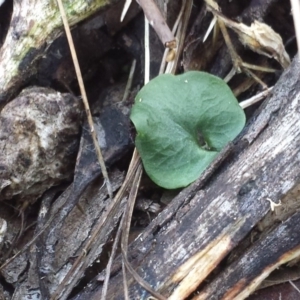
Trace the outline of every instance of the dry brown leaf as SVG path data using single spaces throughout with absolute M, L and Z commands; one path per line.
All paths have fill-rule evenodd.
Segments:
M 248 47 L 252 50 L 260 54 L 276 59 L 281 65 L 285 70 L 290 64 L 290 58 L 285 50 L 281 36 L 277 33 L 269 26 L 267 24 L 256 21 L 253 22 L 250 27 L 242 23 L 238 23 L 231 20 L 227 18 L 221 14 L 217 5 L 213 0 L 206 0 L 207 5 L 209 10 L 219 19 L 223 21 L 225 25 L 233 30 L 237 33 L 242 44 Z
M 265 24 L 258 21 L 254 21 L 250 27 L 245 25 L 241 23 L 240 24 L 230 21 L 231 24 L 225 23 L 228 27 L 232 28 L 238 35 L 241 42 L 252 50 L 260 54 L 276 59 L 281 65 L 285 70 L 290 64 L 290 58 L 285 50 L 281 36 L 277 33 L 269 26 Z

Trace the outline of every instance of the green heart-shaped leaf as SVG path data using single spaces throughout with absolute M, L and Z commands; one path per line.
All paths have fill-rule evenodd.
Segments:
M 140 90 L 135 99 L 135 103 L 131 112 L 131 119 L 137 129 L 136 146 L 142 159 L 146 172 L 155 183 L 165 188 L 171 189 L 186 186 L 197 179 L 224 146 L 238 135 L 244 126 L 245 122 L 245 115 L 231 91 L 224 81 L 212 75 L 203 72 L 192 71 L 176 76 L 169 74 L 161 75 L 152 80 Z

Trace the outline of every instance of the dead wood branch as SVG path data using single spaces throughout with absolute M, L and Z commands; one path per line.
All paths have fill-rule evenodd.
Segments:
M 165 47 L 172 48 L 170 49 L 176 48 L 176 41 L 174 36 L 166 22 L 161 12 L 154 1 L 153 0 L 149 1 L 141 0 L 136 1 L 139 3 L 143 10 L 145 15 L 147 18 L 150 24 L 158 35 Z

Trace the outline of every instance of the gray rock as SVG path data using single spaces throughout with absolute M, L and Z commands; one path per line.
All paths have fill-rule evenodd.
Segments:
M 75 164 L 75 158 L 73 157 L 77 150 L 80 128 L 80 122 L 82 109 L 82 105 L 80 100 L 68 94 L 62 94 L 48 88 L 31 87 L 22 91 L 20 95 L 4 107 L 0 115 L 0 200 L 15 198 L 33 202 L 46 190 L 53 185 L 59 184 L 62 180 L 69 179 L 73 173 L 73 169 Z

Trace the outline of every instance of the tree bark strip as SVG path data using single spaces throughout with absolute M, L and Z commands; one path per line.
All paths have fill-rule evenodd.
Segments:
M 300 255 L 300 247 L 299 243 L 300 239 L 300 213 L 298 212 L 286 221 L 278 226 L 274 231 L 270 233 L 264 238 L 260 240 L 241 257 L 218 276 L 217 280 L 208 285 L 206 289 L 192 300 L 211 299 L 244 299 L 259 286 L 260 282 L 281 265 Z

